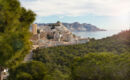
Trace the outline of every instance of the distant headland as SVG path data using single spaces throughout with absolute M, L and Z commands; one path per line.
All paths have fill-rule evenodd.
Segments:
M 85 23 L 73 22 L 75 23 L 62 23 L 63 25 L 71 31 L 107 31 L 105 29 L 101 29 L 96 26 L 91 24 Z M 54 24 L 52 23 L 39 23 L 38 25 L 39 27 L 46 26 L 50 24 Z

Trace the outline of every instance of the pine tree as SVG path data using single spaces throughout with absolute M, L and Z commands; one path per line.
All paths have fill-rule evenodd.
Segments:
M 30 40 L 30 35 L 29 28 L 32 23 L 35 19 L 35 13 L 34 13 L 30 10 L 26 10 L 25 8 L 21 7 L 20 2 L 17 0 L 0 0 L 0 65 L 3 66 L 7 66 L 7 64 L 16 64 L 16 62 L 14 61 L 19 60 L 19 59 L 21 55 L 23 56 L 29 52 L 30 47 L 30 43 L 29 38 Z

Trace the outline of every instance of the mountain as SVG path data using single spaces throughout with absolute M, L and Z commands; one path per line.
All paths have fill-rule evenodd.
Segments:
M 63 23 L 63 25 L 65 25 L 69 30 L 74 31 L 106 31 L 103 29 L 101 29 L 91 24 L 84 23 L 80 24 L 79 22 L 75 22 L 73 23 Z
M 101 29 L 99 28 L 94 25 L 85 23 L 82 23 L 82 24 L 78 22 L 73 22 L 75 23 L 61 23 L 71 31 L 107 31 L 103 29 Z M 45 26 L 51 23 L 44 24 L 46 23 L 41 23 L 43 24 L 37 24 L 40 26 Z

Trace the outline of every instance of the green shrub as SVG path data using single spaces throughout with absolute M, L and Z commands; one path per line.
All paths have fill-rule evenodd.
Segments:
M 33 61 L 31 62 L 23 63 L 17 66 L 18 67 L 11 68 L 9 72 L 10 72 L 9 79 L 10 80 L 43 80 L 47 73 L 47 69 L 43 63 L 37 61 Z

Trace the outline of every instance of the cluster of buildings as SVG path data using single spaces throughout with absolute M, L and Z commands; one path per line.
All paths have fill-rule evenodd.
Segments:
M 33 37 L 32 35 L 31 41 L 32 41 L 34 46 L 37 47 L 47 47 L 61 45 L 68 45 L 80 43 L 85 43 L 89 40 L 87 39 L 82 39 L 79 37 L 75 35 L 65 27 L 62 23 L 58 22 L 53 24 L 49 24 L 46 26 L 38 26 L 37 24 L 33 24 L 32 27 L 32 31 Z

